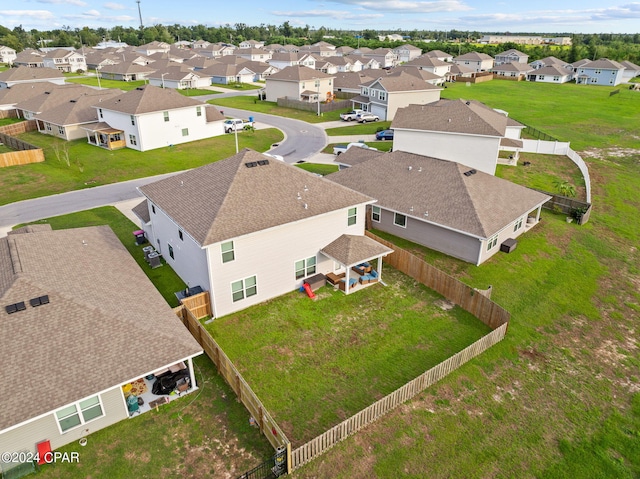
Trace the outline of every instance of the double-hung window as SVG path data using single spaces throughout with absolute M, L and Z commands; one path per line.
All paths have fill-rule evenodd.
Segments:
M 380 221 L 381 214 L 381 210 L 379 206 L 372 206 L 372 220 L 379 223 Z
M 356 224 L 357 220 L 357 209 L 355 206 L 354 208 L 350 208 L 348 211 L 348 226 L 350 226 Z
M 104 414 L 99 396 L 95 396 L 78 402 L 56 411 L 55 415 L 60 429 L 63 433 L 76 427 L 103 416 Z
M 236 302 L 257 294 L 257 284 L 256 275 L 248 278 L 233 282 L 231 285 L 233 302 Z
M 222 262 L 225 263 L 232 261 L 235 259 L 234 249 L 234 245 L 233 241 L 228 241 L 230 242 L 222 243 L 221 246 L 222 258 Z
M 399 213 L 395 213 L 394 216 L 394 224 L 401 227 L 406 228 L 407 216 Z
M 498 236 L 497 234 L 489 238 L 487 245 L 487 251 L 491 250 L 492 248 L 496 246 L 498 240 Z
M 298 261 L 295 262 L 295 278 L 300 279 L 312 275 L 316 273 L 316 257 L 314 256 L 309 258 Z

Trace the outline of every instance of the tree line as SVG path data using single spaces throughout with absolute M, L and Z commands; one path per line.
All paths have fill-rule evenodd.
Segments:
M 482 36 L 483 32 L 458 30 L 440 31 L 425 30 L 397 31 L 379 31 L 373 30 L 353 31 L 295 26 L 286 21 L 280 25 L 266 25 L 252 26 L 241 23 L 216 27 L 174 25 L 154 25 L 142 28 L 116 26 L 112 28 L 73 28 L 64 26 L 60 29 L 41 31 L 34 29 L 28 31 L 20 26 L 10 29 L 0 25 L 0 45 L 4 45 L 19 51 L 29 48 L 64 46 L 94 46 L 101 41 L 110 39 L 136 46 L 155 41 L 171 43 L 182 40 L 190 41 L 203 40 L 213 43 L 223 42 L 237 45 L 243 41 L 250 39 L 272 43 L 302 45 L 323 40 L 336 46 L 365 46 L 371 48 L 395 48 L 405 41 L 379 41 L 378 35 L 397 33 L 403 35 L 409 43 L 425 51 L 439 49 L 455 56 L 472 51 L 482 52 L 493 56 L 507 49 L 514 48 L 527 53 L 532 61 L 551 55 L 570 63 L 583 58 L 591 59 L 606 58 L 614 60 L 628 60 L 636 63 L 640 62 L 640 34 L 541 34 L 531 33 L 525 35 L 556 36 L 568 36 L 572 38 L 572 46 L 562 48 L 551 45 L 526 46 L 507 43 L 496 45 L 480 45 L 475 42 Z

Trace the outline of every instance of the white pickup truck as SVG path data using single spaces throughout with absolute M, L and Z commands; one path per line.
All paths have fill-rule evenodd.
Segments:
M 377 148 L 372 147 L 362 142 L 353 142 L 346 145 L 336 145 L 333 149 L 333 153 L 337 156 L 351 148 L 354 147 L 365 149 L 376 150 L 377 152 Z
M 242 119 L 228 119 L 224 121 L 224 129 L 225 133 L 229 133 L 234 131 L 238 131 L 254 127 L 254 121 Z
M 363 111 L 363 110 L 358 109 L 354 109 L 345 113 L 340 114 L 340 118 L 344 121 L 354 121 L 358 119 L 358 115 L 364 112 Z

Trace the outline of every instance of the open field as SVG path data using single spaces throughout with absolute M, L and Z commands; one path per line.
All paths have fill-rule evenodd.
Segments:
M 209 100 L 208 103 L 218 106 L 235 108 L 264 113 L 296 119 L 312 123 L 317 123 L 340 120 L 339 114 L 349 110 L 343 109 L 325 113 L 321 116 L 317 116 L 315 112 L 306 111 L 280 107 L 275 102 L 261 101 L 257 99 L 257 96 L 237 96 L 232 97 Z
M 593 148 L 606 148 L 614 145 L 619 148 L 637 148 L 640 141 L 640 92 L 631 91 L 625 86 L 612 87 L 568 84 L 557 85 L 534 82 L 519 82 L 495 80 L 466 86 L 465 82 L 449 83 L 442 93 L 443 98 L 459 98 L 482 101 L 491 107 L 508 111 L 510 117 L 542 131 L 563 141 L 571 141 L 572 148 L 577 151 Z M 620 89 L 620 93 L 609 97 L 610 92 Z
M 235 153 L 235 141 L 232 135 L 224 135 L 203 140 L 142 152 L 127 148 L 111 151 L 89 145 L 85 139 L 66 142 L 35 132 L 31 132 L 19 136 L 23 140 L 43 148 L 46 162 L 19 166 L 0 168 L 0 184 L 4 185 L 0 193 L 0 205 L 21 200 L 43 196 L 154 175 L 193 168 L 231 156 Z M 244 132 L 238 135 L 240 148 L 248 147 L 260 151 L 267 151 L 272 144 L 282 140 L 282 133 L 275 129 L 265 129 L 252 132 Z M 62 158 L 58 161 L 53 146 L 57 141 L 61 148 L 68 147 L 69 157 L 69 166 Z
M 640 255 L 636 238 L 640 237 L 640 200 L 636 193 L 640 183 L 640 155 L 588 160 L 593 183 L 594 212 L 585 227 L 566 223 L 564 218 L 543 210 L 542 222 L 520 238 L 517 250 L 509 254 L 497 254 L 480 268 L 376 231 L 474 287 L 483 288 L 493 284 L 493 299 L 513 314 L 505 340 L 389 415 L 331 450 L 328 454 L 293 474 L 294 479 L 330 478 L 461 478 L 637 478 L 640 473 L 640 358 L 637 332 L 640 327 Z
M 386 286 L 378 283 L 348 295 L 329 287 L 318 289 L 316 302 L 297 291 L 214 321 L 205 326 L 236 366 L 296 447 L 313 438 L 386 395 L 490 332 L 489 328 L 470 314 L 458 307 L 445 311 L 438 305 L 444 300 L 441 296 L 390 267 L 385 265 L 381 276 Z

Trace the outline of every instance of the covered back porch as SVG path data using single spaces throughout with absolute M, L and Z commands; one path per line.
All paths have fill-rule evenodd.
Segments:
M 126 143 L 123 130 L 113 128 L 105 122 L 100 122 L 87 125 L 82 129 L 86 130 L 88 143 L 97 146 L 111 150 L 118 149 L 126 147 Z

